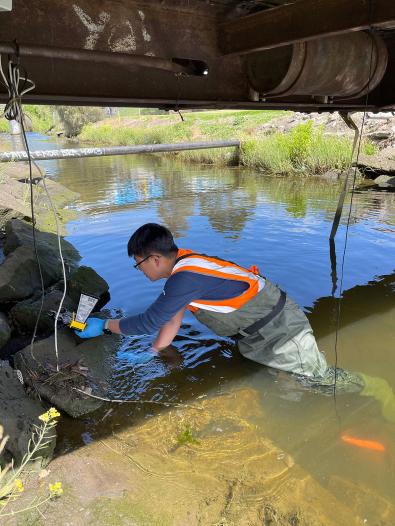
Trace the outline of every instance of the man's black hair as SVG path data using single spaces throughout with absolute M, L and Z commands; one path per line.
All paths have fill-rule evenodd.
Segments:
M 149 256 L 147 255 L 158 253 L 165 256 L 169 256 L 174 253 L 177 253 L 178 247 L 175 245 L 172 233 L 165 227 L 161 225 L 153 223 L 147 223 L 138 228 L 133 234 L 129 240 L 127 247 L 129 257 L 137 256 L 144 257 Z

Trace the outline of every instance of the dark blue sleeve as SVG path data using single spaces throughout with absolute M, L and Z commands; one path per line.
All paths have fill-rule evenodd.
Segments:
M 213 300 L 234 297 L 242 293 L 249 286 L 243 282 L 224 279 L 213 277 L 186 271 L 173 274 L 166 282 L 162 292 L 151 306 L 143 313 L 127 317 L 120 320 L 120 329 L 122 333 L 126 335 L 139 334 L 152 334 L 156 332 L 164 325 L 178 312 L 194 300 L 201 299 Z

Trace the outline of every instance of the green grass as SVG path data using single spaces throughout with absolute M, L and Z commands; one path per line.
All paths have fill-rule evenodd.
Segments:
M 7 120 L 4 117 L 0 119 L 0 133 L 8 133 L 9 131 L 9 125 Z
M 240 163 L 245 166 L 257 168 L 263 171 L 279 174 L 294 173 L 322 173 L 330 169 L 343 169 L 350 163 L 351 155 L 351 143 L 349 139 L 340 137 L 325 135 L 322 129 L 314 126 L 311 121 L 296 126 L 287 134 L 278 133 L 258 139 L 248 139 L 242 142 Z
M 24 105 L 23 108 L 24 112 L 27 116 L 28 120 L 31 120 L 32 126 L 33 131 L 45 134 L 53 128 L 54 126 L 53 112 L 51 106 L 31 105 Z M 0 133 L 9 133 L 9 123 L 4 117 L 0 119 Z
M 30 118 L 32 122 L 32 127 L 33 131 L 45 134 L 52 129 L 55 125 L 53 115 L 53 111 L 52 107 L 48 106 L 34 105 L 24 105 L 24 111 Z
M 250 111 L 216 110 L 218 111 L 188 112 L 183 114 L 184 122 L 176 115 L 141 115 L 130 113 L 128 117 L 118 117 L 98 123 L 85 126 L 80 136 L 80 140 L 98 145 L 127 145 L 171 143 L 193 141 L 239 139 L 242 145 L 239 152 L 234 148 L 210 149 L 178 152 L 166 155 L 175 155 L 181 160 L 198 163 L 210 164 L 233 165 L 238 164 L 272 174 L 319 174 L 331 169 L 343 169 L 350 165 L 351 151 L 351 139 L 325 134 L 323 128 L 313 125 L 312 121 L 294 126 L 289 133 L 268 133 L 262 129 L 262 124 L 288 113 L 283 111 Z M 376 152 L 373 143 L 363 142 L 363 152 L 371 155 Z

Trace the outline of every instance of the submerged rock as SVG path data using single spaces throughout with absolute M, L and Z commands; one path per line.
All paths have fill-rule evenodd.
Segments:
M 7 317 L 5 314 L 0 312 L 0 349 L 9 341 L 11 334 L 11 329 L 8 323 Z
M 38 416 L 47 410 L 36 400 L 31 399 L 27 396 L 23 386 L 19 380 L 15 371 L 4 361 L 0 361 L 0 424 L 4 427 L 5 433 L 9 438 L 5 446 L 6 451 L 10 453 L 18 464 L 27 452 L 29 442 L 35 432 L 35 424 L 37 427 L 40 423 Z M 45 466 L 52 458 L 56 442 L 56 432 L 53 428 L 50 434 L 47 438 L 48 444 L 38 453 L 42 458 L 40 464 Z
M 315 174 L 315 176 L 330 180 L 344 180 L 347 174 L 350 180 L 355 177 L 360 179 L 361 174 L 357 167 L 351 167 L 345 170 L 339 169 L 332 169 L 327 171 L 322 174 Z
M 111 365 L 113 356 L 119 345 L 120 337 L 116 335 L 108 335 L 81 341 L 69 328 L 58 331 L 59 372 L 57 369 L 57 362 L 54 335 L 46 339 L 35 343 L 32 357 L 30 345 L 15 355 L 14 360 L 15 365 L 21 370 L 27 383 L 43 398 L 49 401 L 71 416 L 76 417 L 92 412 L 101 406 L 105 402 L 88 396 L 94 394 L 105 397 L 107 385 L 106 381 L 111 373 Z M 86 391 L 87 395 L 80 392 L 75 389 Z
M 30 200 L 29 197 L 30 190 L 29 186 L 30 182 L 28 163 L 6 163 L 6 166 L 1 166 L 0 191 L 0 228 L 3 228 L 7 221 L 13 218 L 31 218 Z M 32 169 L 32 177 L 34 198 L 35 214 L 38 229 L 54 232 L 56 231 L 56 224 L 44 186 L 42 175 L 33 164 Z M 49 193 L 59 219 L 69 219 L 74 215 L 71 211 L 65 209 L 65 205 L 75 200 L 78 196 L 78 194 L 69 190 L 60 184 L 49 179 L 45 179 L 47 189 Z M 62 229 L 62 220 L 60 220 L 60 226 Z

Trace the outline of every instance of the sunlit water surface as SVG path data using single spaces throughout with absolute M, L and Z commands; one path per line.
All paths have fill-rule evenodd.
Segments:
M 125 315 L 143 311 L 161 291 L 164 282 L 151 283 L 135 269 L 126 252 L 126 244 L 132 232 L 144 222 L 160 222 L 171 229 L 179 246 L 230 259 L 246 266 L 257 264 L 262 273 L 286 290 L 308 313 L 320 346 L 332 365 L 336 359 L 339 366 L 383 378 L 395 389 L 395 295 L 394 278 L 395 256 L 395 194 L 374 189 L 357 189 L 353 200 L 343 274 L 342 268 L 349 200 L 336 238 L 337 280 L 330 260 L 328 238 L 340 188 L 337 184 L 317 179 L 265 177 L 255 171 L 183 164 L 153 156 L 129 156 L 43 162 L 50 177 L 81 195 L 70 207 L 78 212 L 77 219 L 68 224 L 68 239 L 80 251 L 83 264 L 91 266 L 109 282 L 111 297 L 108 307 Z M 174 344 L 179 352 L 167 358 L 154 357 L 148 349 L 152 337 L 140 336 L 125 338 L 115 360 L 108 395 L 113 398 L 178 402 L 189 402 L 202 395 L 214 395 L 247 386 L 258 390 L 265 416 L 263 426 L 266 436 L 291 455 L 323 485 L 339 477 L 355 485 L 360 484 L 395 504 L 395 425 L 382 418 L 378 402 L 355 394 L 337 394 L 336 398 L 297 387 L 287 376 L 277 375 L 263 367 L 243 359 L 232 342 L 215 336 L 188 314 Z M 115 408 L 110 418 L 99 424 L 96 416 L 77 421 L 65 420 L 60 429 L 60 449 L 64 451 L 99 437 L 119 425 L 130 425 L 154 413 L 152 406 L 132 404 Z M 380 453 L 354 447 L 339 440 L 343 433 L 380 442 L 385 445 L 385 453 Z M 61 146 L 31 133 L 31 147 L 35 149 Z M 336 328 L 340 285 L 343 291 L 336 346 Z

